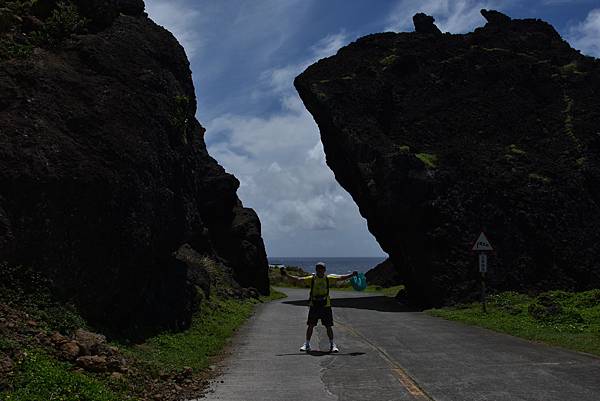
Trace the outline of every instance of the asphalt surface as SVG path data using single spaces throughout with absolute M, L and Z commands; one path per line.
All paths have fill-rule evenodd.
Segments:
M 419 312 L 406 311 L 392 299 L 365 293 L 332 291 L 335 327 L 335 339 L 340 348 L 340 354 L 328 354 L 324 352 L 302 353 L 298 351 L 304 339 L 307 310 L 305 302 L 308 290 L 280 289 L 288 294 L 289 298 L 260 306 L 255 314 L 233 339 L 233 352 L 223 363 L 223 374 L 214 382 L 201 400 L 242 401 L 392 401 L 415 400 L 458 401 L 600 401 L 600 358 L 534 343 L 484 329 L 431 317 Z M 319 324 L 311 341 L 313 349 L 329 349 L 325 329 Z

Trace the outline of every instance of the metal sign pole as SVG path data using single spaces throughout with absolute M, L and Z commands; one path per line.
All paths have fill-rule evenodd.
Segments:
M 487 271 L 488 263 L 487 258 L 487 254 L 482 251 L 479 255 L 479 270 L 481 277 L 481 299 L 482 309 L 483 313 L 487 313 L 486 302 L 486 288 L 485 275 Z
M 486 302 L 486 289 L 485 276 L 485 272 L 481 272 L 481 297 L 482 311 L 483 313 L 487 313 Z
M 479 267 L 481 286 L 481 301 L 482 309 L 483 313 L 487 313 L 486 300 L 486 284 L 485 275 L 488 269 L 488 265 L 487 252 L 493 251 L 493 248 L 490 243 L 485 234 L 482 231 L 472 248 L 472 250 L 478 252 L 479 260 Z

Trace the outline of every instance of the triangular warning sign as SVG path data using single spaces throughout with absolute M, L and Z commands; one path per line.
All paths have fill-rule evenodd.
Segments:
M 482 231 L 472 248 L 473 251 L 493 251 L 493 248 L 490 243 L 486 236 Z

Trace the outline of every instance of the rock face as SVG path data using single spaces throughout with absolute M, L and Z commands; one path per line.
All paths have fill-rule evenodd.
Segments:
M 74 301 L 93 322 L 119 331 L 161 327 L 186 328 L 197 303 L 197 287 L 207 291 L 206 273 L 172 255 L 184 244 L 232 269 L 236 280 L 244 287 L 254 287 L 264 294 L 269 292 L 266 255 L 260 232 L 260 223 L 254 211 L 243 207 L 235 193 L 240 183 L 208 155 L 203 138 L 204 129 L 195 118 L 196 102 L 190 69 L 184 50 L 170 33 L 149 19 L 140 0 L 79 0 L 60 12 L 88 17 L 84 29 L 75 24 L 56 27 L 62 20 L 53 17 L 55 2 L 36 2 L 50 9 L 35 9 L 3 38 L 15 48 L 34 35 L 26 35 L 25 22 L 35 20 L 44 43 L 25 48 L 26 56 L 5 57 L 0 63 L 0 260 L 34 267 L 51 277 L 62 296 Z M 75 32 L 60 39 L 47 38 L 67 28 Z
M 401 283 L 402 279 L 398 271 L 394 266 L 389 258 L 388 258 L 371 269 L 365 273 L 366 278 L 369 285 L 376 285 L 384 287 L 390 287 Z
M 483 11 L 489 23 L 469 34 L 382 33 L 366 36 L 313 65 L 295 79 L 295 87 L 319 126 L 327 161 L 341 185 L 352 194 L 371 231 L 398 270 L 412 300 L 429 306 L 475 297 L 479 275 L 471 247 L 480 231 L 484 229 L 497 252 L 490 257 L 489 284 L 493 290 L 533 291 L 557 288 L 581 290 L 600 286 L 600 61 L 580 54 L 569 46 L 550 25 L 540 20 L 512 20 L 499 12 Z

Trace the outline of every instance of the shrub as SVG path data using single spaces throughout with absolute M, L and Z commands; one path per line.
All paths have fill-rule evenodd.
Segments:
M 32 41 L 39 45 L 49 44 L 54 45 L 59 43 L 73 34 L 84 32 L 87 26 L 89 21 L 81 16 L 76 6 L 68 1 L 60 1 L 52 11 L 50 15 L 45 21 L 43 27 L 40 31 L 33 31 L 30 36 Z
M 563 311 L 562 307 L 558 304 L 554 304 L 546 305 L 536 301 L 530 304 L 528 308 L 528 312 L 530 316 L 536 320 L 546 322 L 550 322 L 555 320 Z
M 45 23 L 48 32 L 53 38 L 58 39 L 66 38 L 72 34 L 80 32 L 84 29 L 87 24 L 87 20 L 81 17 L 76 6 L 69 2 L 59 2 L 48 19 L 47 19 Z
M 503 310 L 512 315 L 517 315 L 524 311 L 525 307 L 527 306 L 531 299 L 526 295 L 511 291 L 507 291 L 496 295 L 492 295 L 488 298 L 491 305 L 493 305 Z
M 528 307 L 528 312 L 531 317 L 538 321 L 546 323 L 569 324 L 583 323 L 584 319 L 578 311 L 570 307 L 565 307 L 564 304 L 570 304 L 573 294 L 562 291 L 550 291 L 539 295 Z
M 594 307 L 600 306 L 600 289 L 595 289 L 593 290 L 587 291 L 576 294 L 575 295 L 573 300 L 576 307 L 581 307 L 585 308 Z

